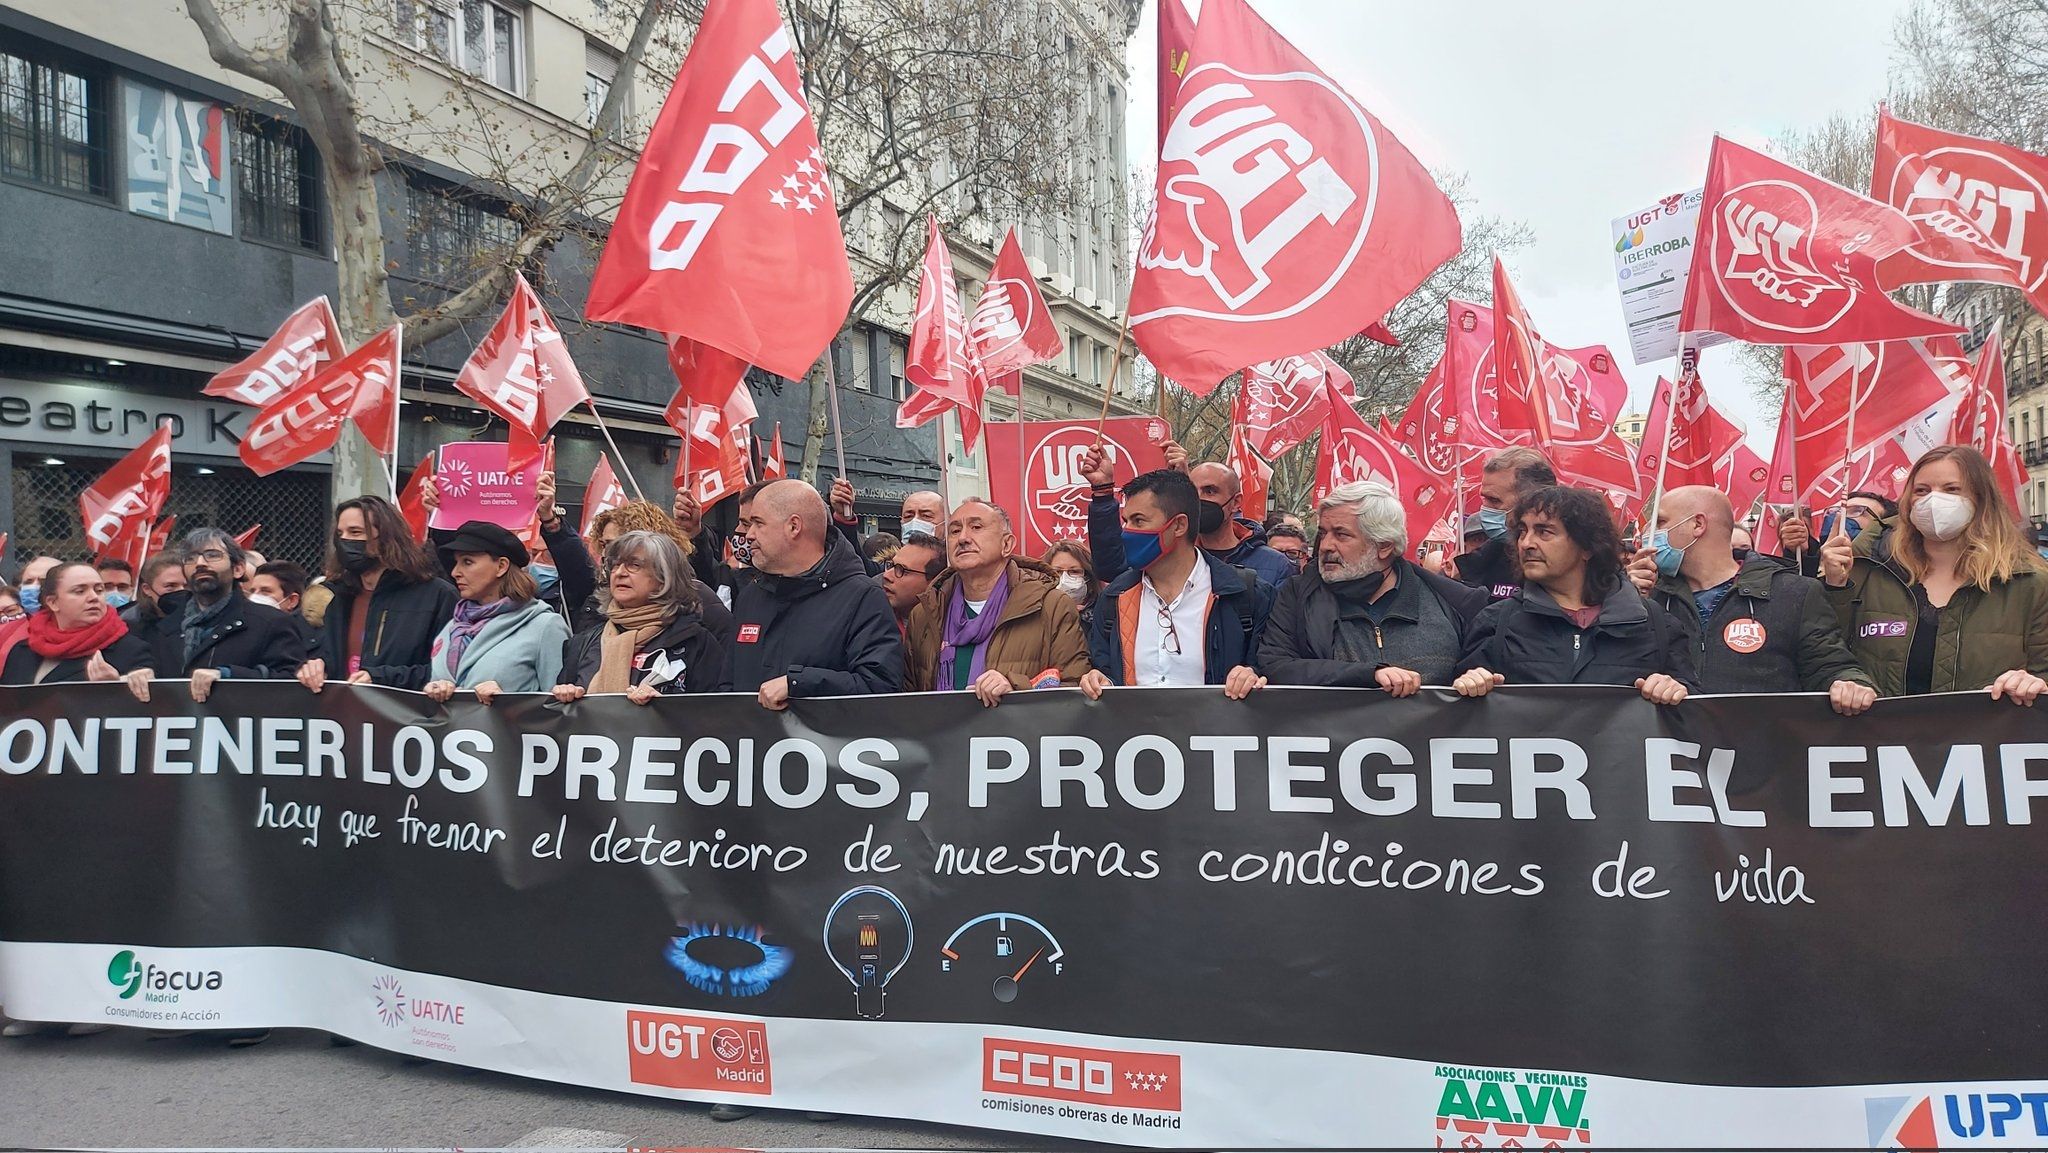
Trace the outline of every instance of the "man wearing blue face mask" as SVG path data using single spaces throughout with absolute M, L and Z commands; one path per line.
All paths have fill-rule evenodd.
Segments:
M 1514 595 L 1522 583 L 1509 530 L 1508 512 L 1523 495 L 1558 483 L 1550 462 L 1537 451 L 1522 446 L 1500 450 L 1485 462 L 1480 487 L 1482 506 L 1476 517 L 1487 538 L 1484 544 L 1455 558 L 1446 568 L 1444 574 L 1487 593 L 1491 601 L 1498 601 Z
M 1869 708 L 1876 698 L 1874 683 L 1848 651 L 1837 617 L 1818 581 L 1798 574 L 1787 562 L 1759 555 L 1739 564 L 1732 556 L 1733 512 L 1726 495 L 1708 486 L 1690 486 L 1673 489 L 1661 498 L 1652 544 L 1638 551 L 1628 567 L 1631 580 L 1690 640 L 1697 678 L 1706 693 L 1768 693 L 1827 692 L 1835 712 L 1853 716 Z
M 1184 471 L 1161 469 L 1139 475 L 1126 485 L 1120 514 L 1122 554 L 1127 567 L 1099 593 L 1089 640 L 1092 669 L 1078 683 L 1091 700 L 1111 686 L 1222 685 L 1232 699 L 1242 699 L 1264 683 L 1255 668 L 1259 642 L 1275 599 L 1275 589 L 1251 569 L 1227 563 L 1196 543 L 1201 500 L 1195 484 Z
M 60 559 L 42 554 L 31 559 L 22 566 L 17 584 L 20 604 L 26 614 L 33 615 L 40 607 L 41 582 L 45 575 L 60 563 Z

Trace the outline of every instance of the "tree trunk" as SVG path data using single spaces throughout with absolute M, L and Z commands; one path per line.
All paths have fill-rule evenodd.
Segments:
M 807 484 L 816 488 L 826 440 L 830 433 L 828 380 L 821 365 L 814 365 L 807 376 L 809 391 L 809 417 L 806 433 L 804 457 L 801 478 Z
M 336 313 L 345 340 L 354 347 L 388 328 L 396 319 L 389 294 L 375 173 L 360 165 L 343 166 L 330 160 L 325 166 L 339 281 Z M 348 422 L 335 446 L 331 490 L 333 504 L 364 495 L 379 495 L 395 501 L 398 495 L 380 454 L 370 444 L 354 422 Z

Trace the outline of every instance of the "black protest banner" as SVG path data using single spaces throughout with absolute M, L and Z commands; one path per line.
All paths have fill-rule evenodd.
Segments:
M 1858 1145 L 1920 1132 L 2048 1136 L 2041 1112 L 2048 1005 L 2030 991 L 2048 959 L 2048 902 L 2033 809 L 2048 793 L 2048 746 L 2039 714 L 1976 694 L 1892 701 L 1851 722 L 1816 697 L 1713 697 L 1659 710 L 1624 690 L 1528 688 L 1467 702 L 1436 690 L 1404 702 L 1366 691 L 1269 689 L 1240 704 L 1211 689 L 1017 693 L 992 711 L 961 694 L 808 701 L 777 715 L 741 696 L 665 701 L 502 699 L 491 708 L 382 690 L 226 683 L 204 707 L 163 683 L 146 707 L 107 685 L 6 690 L 0 728 L 0 1000 L 13 1016 L 151 1025 L 314 1027 L 467 1064 L 611 1089 L 965 1123 L 1134 1143 L 1411 1145 L 1475 1136 L 1579 1144 Z

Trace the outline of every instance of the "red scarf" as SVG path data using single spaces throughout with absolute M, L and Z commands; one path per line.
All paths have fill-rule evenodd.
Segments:
M 71 630 L 60 629 L 50 611 L 40 611 L 30 617 L 26 637 L 29 646 L 38 656 L 48 660 L 68 660 L 86 658 L 114 643 L 128 632 L 127 626 L 112 609 L 107 609 L 95 623 Z

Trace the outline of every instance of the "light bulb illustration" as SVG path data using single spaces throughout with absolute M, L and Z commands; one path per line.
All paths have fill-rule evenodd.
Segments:
M 851 889 L 836 901 L 824 920 L 823 941 L 828 956 L 855 987 L 857 1015 L 867 1020 L 883 1017 L 886 984 L 909 961 L 914 937 L 911 917 L 903 903 L 891 891 L 872 885 Z

